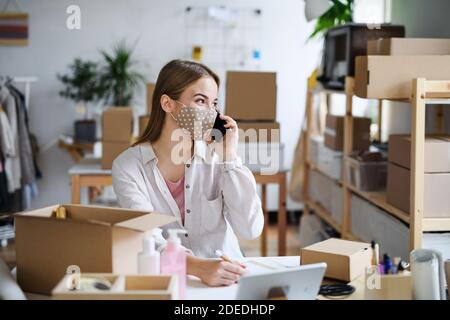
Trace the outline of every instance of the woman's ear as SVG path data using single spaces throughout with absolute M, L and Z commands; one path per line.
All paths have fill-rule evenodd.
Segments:
M 160 103 L 162 108 L 165 112 L 172 113 L 175 107 L 175 103 L 173 101 L 168 95 L 164 94 L 161 96 Z

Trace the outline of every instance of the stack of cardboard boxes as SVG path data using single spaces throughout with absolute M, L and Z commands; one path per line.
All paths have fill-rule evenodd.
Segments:
M 425 140 L 424 165 L 425 163 L 424 184 L 424 208 L 423 217 L 436 218 L 450 217 L 450 199 L 449 195 L 450 185 L 450 136 L 427 136 Z M 391 135 L 389 141 L 389 157 L 388 176 L 387 201 L 391 204 L 406 212 L 410 212 L 410 189 L 411 139 L 409 135 Z
M 257 72 L 227 71 L 226 90 L 226 107 L 225 114 L 236 120 L 239 128 L 239 154 L 249 168 L 257 170 L 271 162 L 277 169 L 283 165 L 283 146 L 280 142 L 280 124 L 276 121 L 277 101 L 277 92 L 276 73 L 270 72 Z M 271 159 L 261 159 L 262 152 Z
M 410 99 L 412 92 L 412 79 L 419 78 L 425 78 L 435 80 L 446 80 L 450 79 L 450 68 L 444 66 L 450 65 L 450 39 L 427 39 L 405 38 L 391 38 L 368 41 L 368 56 L 361 56 L 356 58 L 355 91 L 356 95 L 363 98 L 392 99 Z
M 133 111 L 131 107 L 111 107 L 103 112 L 102 117 L 102 157 L 101 164 L 103 169 L 111 169 L 113 160 L 131 145 L 133 132 Z

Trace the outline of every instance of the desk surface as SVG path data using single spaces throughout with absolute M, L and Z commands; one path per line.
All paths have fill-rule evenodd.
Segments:
M 225 287 L 209 287 L 201 282 L 197 277 L 189 276 L 187 281 L 186 294 L 186 300 L 234 300 L 237 293 L 238 284 Z M 285 256 L 283 257 L 249 257 L 244 259 L 243 261 L 247 266 L 249 274 L 257 274 L 270 273 L 274 267 L 278 271 L 287 268 L 287 269 L 299 266 L 300 262 L 300 256 Z M 318 296 L 317 300 L 354 300 L 363 299 L 364 292 L 362 280 L 357 279 L 354 282 L 350 283 L 356 287 L 356 291 L 351 295 L 346 297 L 328 298 L 322 296 Z M 48 296 L 35 294 L 26 294 L 28 299 L 33 300 L 52 299 Z M 259 264 L 263 264 L 270 268 L 263 267 Z M 328 283 L 331 281 L 325 280 L 324 283 Z
M 85 158 L 80 161 L 80 162 L 76 164 L 68 170 L 69 175 L 89 175 L 93 174 L 106 175 L 111 175 L 112 170 L 110 169 L 102 169 L 100 159 L 96 158 Z

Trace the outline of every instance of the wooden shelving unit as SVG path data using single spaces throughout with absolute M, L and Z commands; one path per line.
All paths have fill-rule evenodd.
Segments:
M 423 218 L 424 203 L 423 199 L 424 191 L 424 156 L 425 134 L 425 109 L 427 104 L 450 104 L 450 81 L 432 81 L 424 79 L 416 79 L 412 81 L 413 94 L 411 99 L 402 101 L 411 103 L 412 113 L 411 126 L 412 130 L 411 193 L 411 209 L 409 213 L 401 210 L 387 203 L 385 192 L 364 192 L 355 188 L 348 183 L 345 168 L 346 158 L 350 155 L 353 148 L 352 144 L 353 128 L 353 112 L 354 78 L 346 77 L 345 91 L 327 90 L 319 90 L 308 86 L 306 104 L 306 125 L 303 132 L 304 140 L 303 158 L 305 171 L 303 185 L 304 207 L 307 214 L 312 210 L 322 219 L 340 233 L 342 238 L 353 240 L 359 240 L 351 231 L 351 195 L 355 194 L 366 200 L 373 205 L 382 209 L 408 226 L 410 231 L 410 250 L 422 247 L 422 238 L 423 232 L 441 231 L 450 231 L 450 218 Z M 311 170 L 327 176 L 325 172 L 321 171 L 315 164 L 311 163 L 309 155 L 309 144 L 313 119 L 313 97 L 317 94 L 331 95 L 336 94 L 342 94 L 346 96 L 346 111 L 344 121 L 344 148 L 342 166 L 342 181 L 328 176 L 332 180 L 343 187 L 343 215 L 342 224 L 337 223 L 328 211 L 319 204 L 311 200 L 309 196 L 309 175 Z M 378 99 L 378 139 L 381 140 L 381 117 L 384 99 Z M 315 81 L 308 81 L 309 85 Z

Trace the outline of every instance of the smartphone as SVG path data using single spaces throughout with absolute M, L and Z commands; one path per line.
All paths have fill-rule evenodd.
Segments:
M 213 129 L 217 129 L 215 130 L 213 130 L 212 135 L 212 137 L 211 135 L 213 141 L 220 142 L 225 135 L 226 133 L 227 128 L 225 128 L 226 121 L 220 118 L 220 114 L 218 111 L 217 114 L 213 127 Z

